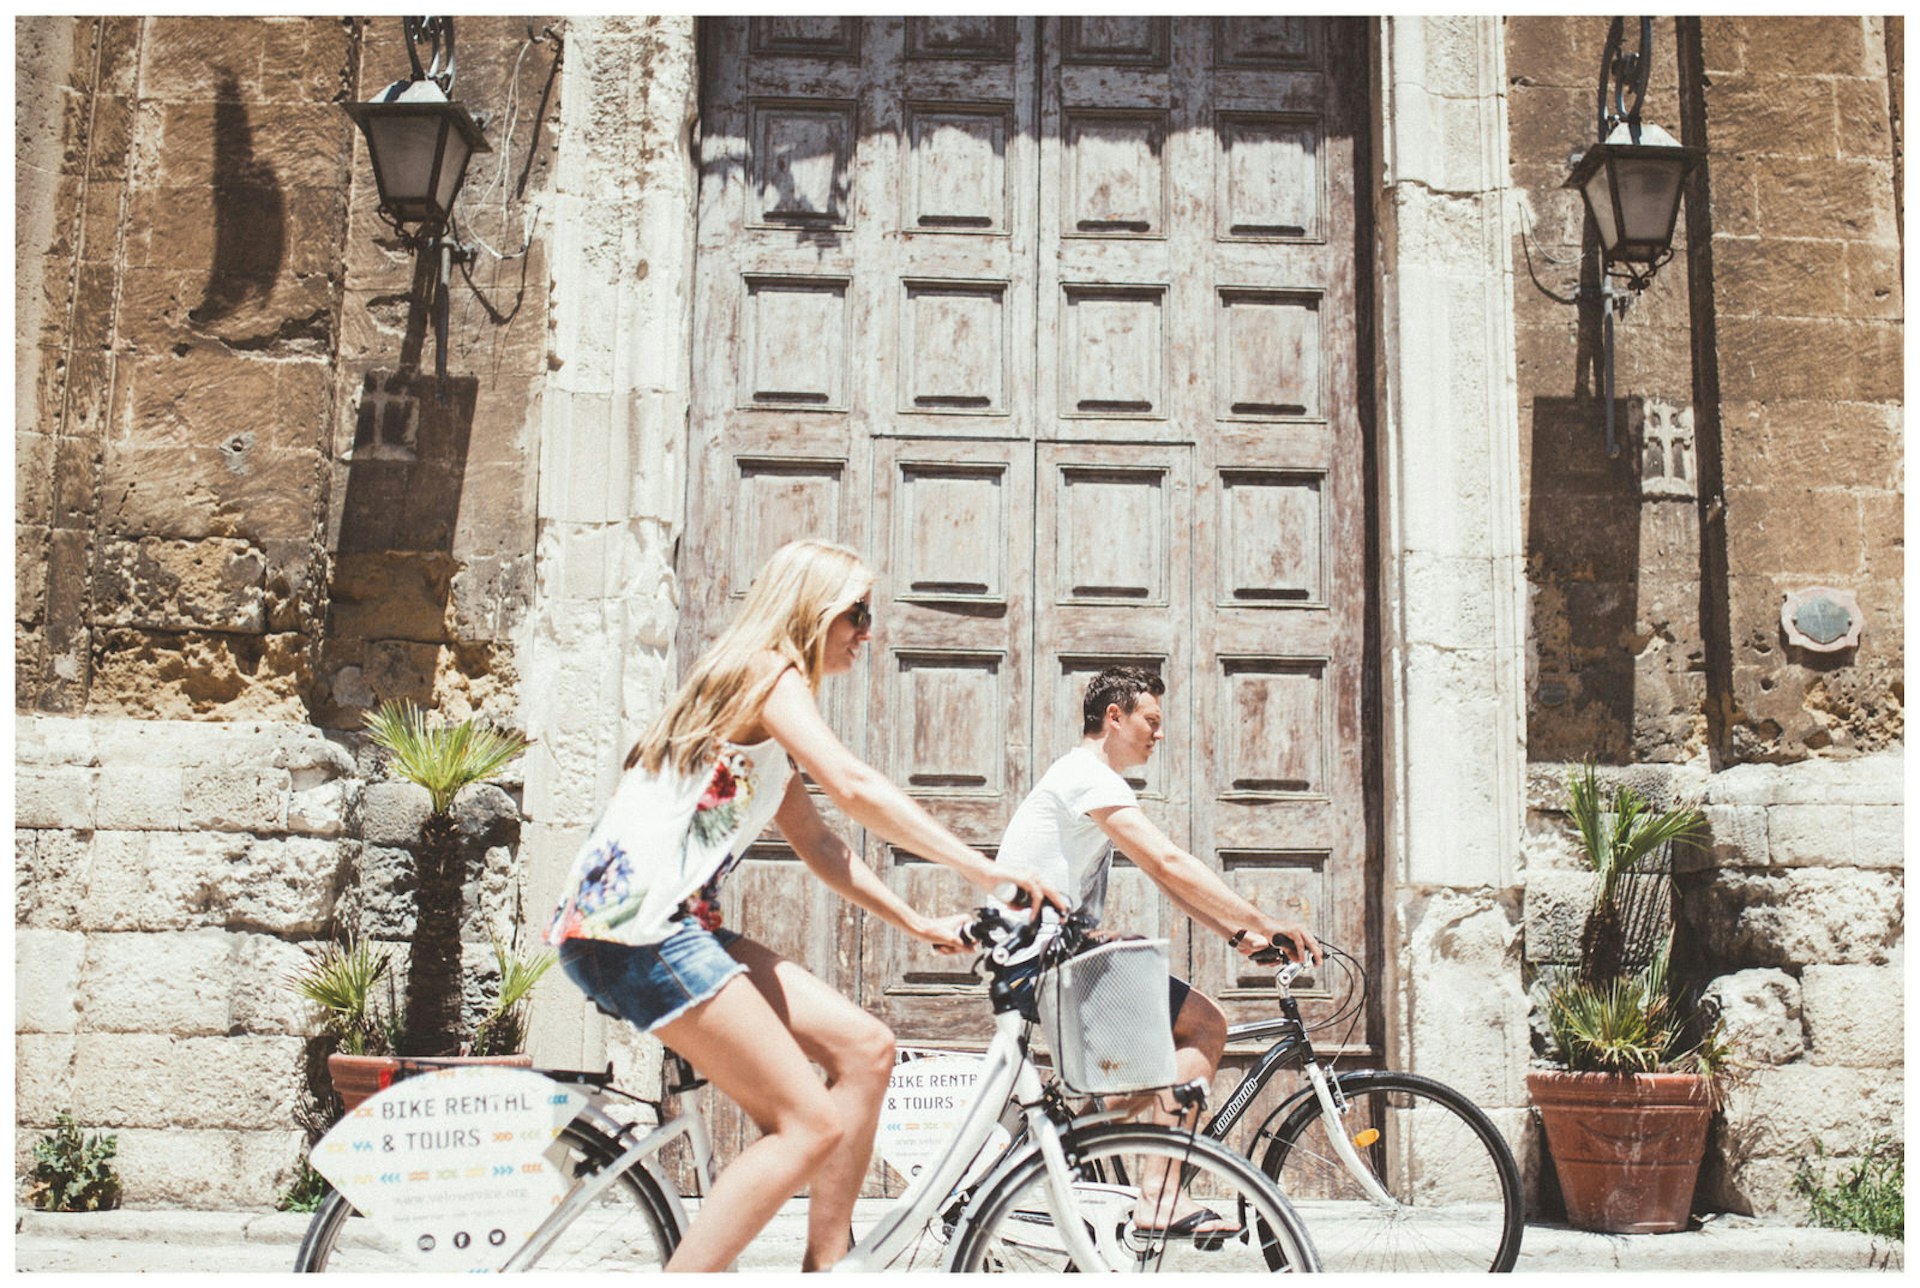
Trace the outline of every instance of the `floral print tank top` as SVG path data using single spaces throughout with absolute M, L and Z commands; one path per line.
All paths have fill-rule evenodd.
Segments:
M 710 930 L 721 924 L 716 900 L 720 884 L 776 813 L 792 769 L 781 745 L 771 739 L 751 745 L 724 744 L 705 768 L 684 776 L 667 767 L 655 774 L 638 766 L 626 772 L 571 868 L 545 939 L 554 945 L 580 937 L 627 944 L 655 944 L 674 932 L 676 919 L 689 913 Z

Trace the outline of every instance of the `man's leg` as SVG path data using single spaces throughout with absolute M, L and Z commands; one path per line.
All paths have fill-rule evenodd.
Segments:
M 1212 999 L 1175 979 L 1175 992 L 1186 990 L 1173 1017 L 1172 1034 L 1174 1043 L 1177 1081 L 1184 1082 L 1198 1079 L 1210 1087 L 1217 1071 L 1227 1037 L 1227 1023 L 1223 1012 Z M 1181 1221 L 1202 1206 L 1167 1185 L 1165 1173 L 1149 1175 L 1154 1169 L 1143 1166 L 1140 1181 L 1142 1195 L 1135 1212 L 1135 1224 L 1143 1228 L 1161 1228 Z M 1201 1107 L 1194 1106 L 1186 1123 L 1167 1097 L 1153 1096 L 1140 1105 L 1145 1119 L 1166 1126 L 1196 1126 Z M 1201 1232 L 1235 1228 L 1233 1220 L 1205 1223 Z

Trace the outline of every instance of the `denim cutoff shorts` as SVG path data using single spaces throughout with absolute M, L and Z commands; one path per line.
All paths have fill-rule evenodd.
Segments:
M 727 946 L 741 936 L 725 927 L 709 932 L 688 916 L 675 921 L 676 930 L 657 944 L 630 945 L 590 939 L 571 938 L 559 946 L 556 957 L 563 971 L 602 1012 L 650 1032 L 717 994 L 727 981 L 748 968 L 728 954 Z

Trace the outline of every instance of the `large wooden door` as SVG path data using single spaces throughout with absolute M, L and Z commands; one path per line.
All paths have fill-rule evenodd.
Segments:
M 1354 148 L 1366 114 L 1359 22 L 1300 18 L 797 18 L 708 19 L 704 33 L 694 412 L 680 646 L 689 658 L 736 607 L 755 566 L 784 539 L 822 534 L 865 551 L 878 572 L 876 646 L 860 674 L 828 684 L 827 714 L 851 746 L 986 850 L 1040 770 L 1077 741 L 1083 682 L 1115 660 L 1152 666 L 1168 680 L 1169 742 L 1137 785 L 1150 815 L 1260 904 L 1298 900 L 1329 939 L 1360 955 L 1368 932 L 1361 768 L 1365 502 L 1357 389 Z M 836 904 L 769 835 L 738 880 L 734 920 L 860 999 L 909 1042 L 968 1045 L 985 1037 L 988 1013 L 965 969 Z M 1260 983 L 1211 935 L 1196 943 L 1149 882 L 1120 871 L 1109 920 L 1175 939 L 1176 965 L 1240 1016 Z M 957 910 L 970 896 L 955 876 L 863 837 L 867 859 L 916 905 Z

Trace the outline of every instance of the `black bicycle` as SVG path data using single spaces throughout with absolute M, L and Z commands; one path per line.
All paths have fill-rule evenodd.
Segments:
M 1303 969 L 1275 947 L 1252 957 L 1258 964 L 1275 965 L 1279 1016 L 1229 1027 L 1229 1041 L 1273 1040 L 1201 1132 L 1222 1143 L 1280 1070 L 1300 1070 L 1307 1083 L 1268 1114 L 1246 1143 L 1248 1156 L 1281 1187 L 1307 1222 L 1327 1272 L 1402 1271 L 1511 1271 L 1520 1250 L 1524 1211 L 1519 1172 L 1509 1147 L 1487 1115 L 1457 1090 L 1422 1075 L 1378 1069 L 1337 1071 L 1316 1052 L 1290 985 Z M 1341 1002 L 1317 1030 L 1349 1021 L 1363 1013 L 1366 973 L 1350 955 L 1323 943 L 1327 969 L 1346 975 Z

